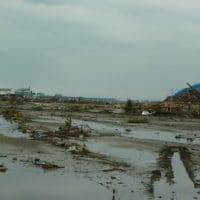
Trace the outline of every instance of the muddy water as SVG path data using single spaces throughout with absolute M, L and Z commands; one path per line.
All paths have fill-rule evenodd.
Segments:
M 185 136 L 178 133 L 168 131 L 164 131 L 149 129 L 141 128 L 137 128 L 130 125 L 124 125 L 126 126 L 121 125 L 117 125 L 110 123 L 101 122 L 89 121 L 73 119 L 72 124 L 76 126 L 87 126 L 94 132 L 102 134 L 112 134 L 127 137 L 140 139 L 149 140 L 156 140 L 161 141 L 178 143 L 185 144 L 200 144 L 200 138 L 195 137 L 197 136 L 192 136 L 192 138 L 188 140 Z M 42 116 L 42 117 L 32 120 L 38 122 L 47 123 L 64 124 L 65 120 L 65 119 L 61 117 L 49 116 Z
M 26 137 L 28 136 L 24 134 L 18 130 L 17 129 L 18 126 L 17 123 L 13 122 L 12 123 L 6 120 L 1 116 L 0 117 L 0 134 L 5 136 L 17 138 L 20 137 Z
M 197 188 L 195 190 L 193 183 L 190 179 L 180 158 L 179 153 L 174 153 L 171 160 L 173 170 L 174 178 L 174 184 L 169 185 L 164 178 L 154 184 L 154 199 L 158 199 L 171 200 L 175 199 L 181 200 L 200 199 Z M 117 125 L 109 123 L 103 123 L 88 121 L 77 120 L 73 120 L 73 125 L 87 125 L 95 132 L 104 134 L 109 133 L 119 136 L 131 138 L 136 138 L 144 140 L 155 140 L 169 142 L 173 142 L 187 144 L 191 143 L 196 144 L 200 144 L 200 140 L 197 138 L 192 141 L 188 141 L 186 138 L 182 138 L 178 139 L 175 137 L 180 134 L 166 131 L 159 131 L 141 128 L 136 128 L 132 126 L 127 126 Z M 134 166 L 137 165 L 143 170 L 145 165 L 148 168 L 150 165 L 155 163 L 156 156 L 145 150 L 140 151 L 134 148 L 128 148 L 120 146 L 113 142 L 102 141 L 100 138 L 98 140 L 90 139 L 85 143 L 90 151 L 102 154 L 113 157 L 117 160 L 121 160 L 131 164 Z M 116 199 L 122 199 L 126 200 L 131 199 L 148 199 L 144 197 L 144 190 L 140 184 L 141 180 L 140 177 L 136 178 L 134 173 L 131 178 L 134 183 L 132 185 L 130 180 L 126 181 L 131 184 L 125 185 L 125 189 L 113 184 L 111 185 L 117 189 L 118 194 Z M 95 173 L 92 173 L 93 180 L 98 181 L 104 176 L 101 173 L 97 178 Z M 47 122 L 53 123 L 52 121 L 59 123 L 64 123 L 60 119 L 56 119 L 52 118 Z M 161 177 L 164 177 L 163 173 Z M 115 177 L 121 177 L 119 175 Z M 118 181 L 121 182 L 120 178 Z
M 153 153 L 143 150 L 139 150 L 134 148 L 128 148 L 121 146 L 117 146 L 117 143 L 113 142 L 99 141 L 90 139 L 86 142 L 84 142 L 84 143 L 90 151 L 108 156 L 110 156 L 117 160 L 125 161 L 126 162 L 135 166 L 136 165 L 141 166 L 145 167 L 144 166 L 156 163 L 156 157 Z
M 38 168 L 27 167 L 23 167 L 17 164 L 6 162 L 1 159 L 0 163 L 4 162 L 8 168 L 8 171 L 5 173 L 0 173 L 0 199 L 5 200 L 42 200 L 67 200 L 65 199 L 74 200 L 80 200 L 84 199 L 91 200 L 97 199 L 95 200 L 112 200 L 112 192 L 106 189 L 101 186 L 82 178 L 78 177 L 71 173 L 63 173 L 62 171 L 50 172 L 44 173 L 44 171 Z
M 183 137 L 183 136 L 179 138 L 175 138 L 180 135 L 179 134 L 167 131 L 157 131 L 149 130 L 139 129 L 135 129 L 133 133 L 126 136 L 135 138 L 139 139 L 154 140 L 156 140 L 168 142 L 172 142 L 184 144 L 200 144 L 200 138 L 195 138 L 191 140 L 188 139 Z
M 126 130 L 124 129 L 126 128 L 122 127 L 113 125 L 109 123 L 103 123 L 91 121 L 77 120 L 73 120 L 73 125 L 77 125 L 79 126 L 83 125 L 87 125 L 94 131 L 101 133 L 110 133 L 119 134 L 119 135 Z
M 193 182 L 190 179 L 187 173 L 182 161 L 181 161 L 179 153 L 174 153 L 174 154 L 171 160 L 172 164 L 173 171 L 174 177 L 174 184 L 169 184 L 163 179 L 159 181 L 154 184 L 154 191 L 155 199 L 160 199 L 160 197 L 165 200 L 181 200 L 200 199 L 200 195 L 198 194 L 199 190 L 195 189 L 194 186 Z
M 76 126 L 87 126 L 94 132 L 102 134 L 112 134 L 125 137 L 141 139 L 148 140 L 156 140 L 161 141 L 178 143 L 185 144 L 200 144 L 200 138 L 195 137 L 194 135 L 191 139 L 187 139 L 185 136 L 178 133 L 167 131 L 163 131 L 144 128 L 137 128 L 130 125 L 124 125 L 126 126 L 121 125 L 117 125 L 110 123 L 90 121 L 81 120 L 73 119 L 72 124 Z M 65 119 L 61 117 L 57 117 L 51 116 L 53 117 L 47 116 L 42 116 L 42 117 L 32 120 L 38 122 L 47 123 L 64 124 L 65 120 Z
M 73 120 L 73 124 L 76 125 L 87 125 L 94 131 L 104 134 L 108 133 L 122 136 L 127 137 L 140 139 L 151 140 L 155 140 L 168 142 L 172 142 L 184 144 L 200 144 L 200 138 L 197 138 L 193 137 L 193 139 L 189 140 L 186 138 L 183 137 L 185 136 L 177 137 L 181 134 L 168 131 L 158 131 L 150 129 L 138 128 L 129 126 L 125 126 L 115 125 L 108 123 L 104 123 L 89 121 L 77 120 Z

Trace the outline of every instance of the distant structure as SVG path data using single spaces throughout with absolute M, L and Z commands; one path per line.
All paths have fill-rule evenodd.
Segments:
M 79 101 L 83 101 L 84 103 L 84 101 L 89 102 L 95 102 L 110 103 L 116 103 L 119 101 L 114 98 L 93 98 L 83 97 L 79 97 Z
M 62 94 L 48 95 L 44 94 L 46 93 L 38 92 L 33 92 L 30 87 L 26 88 L 19 88 L 15 90 L 13 90 L 9 88 L 0 88 L 0 96 L 2 96 L 2 97 L 10 95 L 10 96 L 28 99 L 43 100 L 48 100 L 65 101 L 75 102 L 94 103 L 108 103 L 110 104 L 115 103 L 119 103 L 119 100 L 118 100 L 114 98 L 99 98 L 81 97 L 77 97 L 63 96 Z
M 31 87 L 27 88 L 23 88 L 17 89 L 15 90 L 15 94 L 16 96 L 20 96 L 24 98 L 32 98 L 33 94 L 33 93 L 30 88 Z
M 176 93 L 175 94 L 175 95 L 168 97 L 162 104 L 162 111 L 168 113 L 182 114 L 189 115 L 196 117 L 200 117 L 200 83 L 198 83 L 191 85 L 188 82 L 187 84 L 188 88 L 185 88 Z
M 46 97 L 45 93 L 40 93 L 42 92 L 38 93 L 35 93 L 33 97 L 36 99 L 41 99 Z
M 113 98 L 97 98 L 81 97 L 71 97 L 65 96 L 59 95 L 61 96 L 55 95 L 54 97 L 58 98 L 59 96 L 59 100 L 71 101 L 76 102 L 86 102 L 91 103 L 89 102 L 94 103 L 116 103 L 119 101 Z
M 8 95 L 12 94 L 12 89 L 8 88 L 0 88 L 0 94 L 1 96 Z

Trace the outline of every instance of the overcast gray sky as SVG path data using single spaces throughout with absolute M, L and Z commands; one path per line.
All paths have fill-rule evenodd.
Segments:
M 0 0 L 0 87 L 10 87 L 14 88 L 30 86 L 35 89 L 49 93 L 58 93 L 71 96 L 109 97 L 141 99 L 162 99 L 174 89 L 185 87 L 185 82 L 199 82 L 200 67 L 200 0 L 169 0 L 165 1 L 159 0 L 8 0 Z

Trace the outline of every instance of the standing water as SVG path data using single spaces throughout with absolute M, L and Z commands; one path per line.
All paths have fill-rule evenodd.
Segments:
M 8 137 L 12 137 L 16 138 L 21 137 L 25 137 L 26 135 L 21 132 L 17 129 L 18 127 L 17 123 L 13 122 L 12 123 L 8 121 L 1 116 L 0 117 L 0 134 Z
M 91 200 L 112 200 L 112 192 L 94 183 L 82 178 L 78 177 L 74 174 L 70 172 L 66 173 L 60 171 L 52 172 L 48 172 L 44 173 L 44 171 L 38 168 L 28 167 L 23 167 L 19 165 L 11 163 L 6 162 L 0 159 L 0 162 L 4 162 L 8 169 L 7 173 L 0 173 L 0 199 L 5 200 L 42 200 L 67 200 L 65 199 L 74 200 L 80 200 L 84 199 Z
M 157 182 L 155 182 L 154 187 L 154 191 L 155 199 L 159 199 L 161 198 L 165 200 L 186 200 L 195 199 L 200 200 L 200 197 L 198 193 L 198 190 L 194 188 L 194 184 L 193 183 L 189 177 L 183 163 L 180 158 L 180 154 L 176 152 L 173 156 L 171 160 L 172 168 L 173 168 L 174 180 L 174 184 L 169 184 L 163 179 Z

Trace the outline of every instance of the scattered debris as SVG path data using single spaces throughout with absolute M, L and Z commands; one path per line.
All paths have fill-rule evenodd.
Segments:
M 159 181 L 161 177 L 161 175 L 162 175 L 160 170 L 155 170 L 151 172 L 150 183 L 148 185 L 149 189 L 148 190 L 152 195 L 154 192 L 154 183 L 155 181 Z
M 71 146 L 68 150 L 70 152 L 75 155 L 87 155 L 89 152 L 86 148 L 85 146 L 81 146 L 76 144 L 76 145 Z
M 61 168 L 65 168 L 60 166 L 59 166 L 56 164 L 45 161 L 41 161 L 41 160 L 37 158 L 34 160 L 34 164 L 37 166 L 41 167 L 46 170 L 51 170 Z
M 148 119 L 144 117 L 133 117 L 127 121 L 129 122 L 127 123 L 137 123 L 135 124 L 140 123 L 149 123 L 149 119 Z
M 6 158 L 7 156 L 8 155 L 0 154 L 0 158 Z
M 53 137 L 51 141 L 53 145 L 54 143 L 55 146 L 64 147 L 68 149 L 70 147 L 71 147 L 72 144 L 70 144 L 72 143 L 67 140 L 62 138 L 57 137 Z
M 9 107 L 3 110 L 2 113 L 5 119 L 10 120 L 17 120 L 22 116 L 21 112 L 20 112 L 13 107 L 11 107 L 13 106 Z
M 3 164 L 0 164 L 0 172 L 6 172 L 7 171 L 7 167 Z
M 180 134 L 178 135 L 177 136 L 176 134 L 175 139 L 181 139 L 182 137 Z
M 83 130 L 83 127 L 76 126 L 72 126 L 72 123 L 70 119 L 66 121 L 64 126 L 59 127 L 59 130 L 55 131 L 55 135 L 58 137 L 77 137 L 75 138 L 81 137 L 85 137 L 89 136 L 88 133 L 88 128 L 87 131 L 85 127 Z

